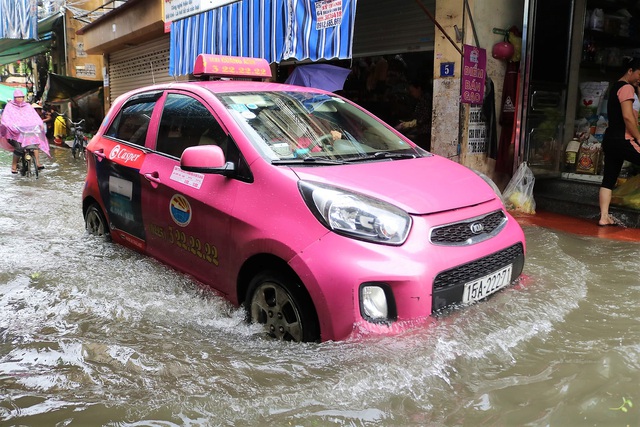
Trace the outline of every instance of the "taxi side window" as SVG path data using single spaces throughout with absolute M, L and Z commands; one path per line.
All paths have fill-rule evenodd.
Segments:
M 144 146 L 152 113 L 156 103 L 155 99 L 133 99 L 125 104 L 116 117 L 107 131 L 107 135 L 137 145 Z
M 198 145 L 219 145 L 227 155 L 227 143 L 228 139 L 224 131 L 215 118 L 203 104 L 198 100 L 189 96 L 180 94 L 169 94 L 165 101 L 158 131 L 156 151 L 178 158 L 186 148 Z

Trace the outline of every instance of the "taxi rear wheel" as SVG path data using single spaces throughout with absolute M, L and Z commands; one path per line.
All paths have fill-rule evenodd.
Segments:
M 290 274 L 268 271 L 256 275 L 250 283 L 247 295 L 246 306 L 250 322 L 261 324 L 269 336 L 278 340 L 300 342 L 314 342 L 319 340 L 319 328 L 316 314 L 309 296 L 302 289 L 302 285 Z
M 95 203 L 90 205 L 86 212 L 85 217 L 85 226 L 88 233 L 95 236 L 101 236 L 107 238 L 109 235 L 106 219 L 99 206 Z

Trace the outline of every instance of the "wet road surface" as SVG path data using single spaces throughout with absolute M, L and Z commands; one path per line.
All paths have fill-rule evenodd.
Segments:
M 291 344 L 264 340 L 257 329 L 245 324 L 242 311 L 198 287 L 192 280 L 143 255 L 86 235 L 80 208 L 85 166 L 71 158 L 70 150 L 54 149 L 39 180 L 24 178 L 9 173 L 10 155 L 0 152 L 0 365 L 0 426 L 441 426 L 615 426 L 640 425 L 640 292 L 638 243 L 567 232 L 522 219 L 527 239 L 528 251 L 523 280 L 486 301 L 433 320 L 429 327 L 409 331 L 398 336 L 318 344 Z

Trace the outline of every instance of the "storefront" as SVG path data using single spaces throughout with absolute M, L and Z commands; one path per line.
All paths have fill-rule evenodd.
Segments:
M 164 35 L 159 38 L 114 51 L 108 55 L 109 95 L 111 100 L 115 100 L 120 95 L 130 90 L 154 83 L 161 83 L 173 81 L 173 77 L 169 73 L 169 35 Z
M 356 14 L 353 41 L 353 59 L 328 62 L 352 70 L 352 74 L 348 78 L 341 94 L 369 110 L 392 126 L 398 125 L 400 121 L 412 120 L 416 101 L 410 94 L 408 87 L 410 82 L 419 82 L 427 96 L 431 97 L 433 93 L 433 55 L 435 31 L 434 24 L 418 5 L 415 0 L 400 0 L 393 2 L 382 0 L 372 0 L 358 3 Z M 284 81 L 298 61 L 284 61 L 278 68 L 278 81 Z M 422 3 L 431 11 L 435 11 L 435 0 L 427 0 Z M 395 31 L 380 30 L 391 28 Z
M 174 77 L 169 74 L 169 53 L 170 35 L 165 32 L 163 17 L 163 2 L 140 0 L 129 0 L 128 2 L 79 29 L 77 34 L 83 36 L 86 52 L 90 54 L 102 54 L 106 73 L 103 77 L 104 83 L 104 100 L 106 112 L 116 97 L 132 89 L 155 83 L 173 81 Z
M 316 61 L 336 59 L 348 59 L 353 56 L 352 48 L 356 10 L 356 0 L 326 0 L 315 2 L 308 1 L 262 0 L 242 0 L 214 8 L 171 22 L 171 36 L 170 73 L 175 76 L 191 74 L 196 57 L 201 53 L 246 57 L 256 57 L 266 59 L 270 64 L 286 61 Z M 165 15 L 169 16 L 168 8 L 173 6 L 165 6 Z
M 465 44 L 482 47 L 489 51 L 499 37 L 491 33 L 491 27 L 506 28 L 520 24 L 523 3 L 510 0 L 493 0 L 490 8 L 478 1 L 447 2 L 404 0 L 395 1 L 373 0 L 354 2 L 342 0 L 295 1 L 289 0 L 247 0 L 231 2 L 224 0 L 213 2 L 218 7 L 179 17 L 167 15 L 167 9 L 183 7 L 186 3 L 180 1 L 131 0 L 82 28 L 87 53 L 103 53 L 105 60 L 105 107 L 122 91 L 165 78 L 188 79 L 196 56 L 200 53 L 263 57 L 280 69 L 274 75 L 283 82 L 290 67 L 309 62 L 331 61 L 348 68 L 367 71 L 366 78 L 348 79 L 345 85 L 345 95 L 366 107 L 394 126 L 412 111 L 407 86 L 409 81 L 420 79 L 428 92 L 433 95 L 433 152 L 492 175 L 495 160 L 487 159 L 486 150 L 469 150 L 467 140 L 469 109 L 460 103 L 461 48 Z M 496 104 L 500 101 L 505 62 L 488 57 L 487 72 L 495 83 Z M 372 69 L 386 69 L 386 85 L 370 80 Z M 165 67 L 167 36 L 169 41 L 168 73 L 163 76 Z M 305 11 L 304 5 L 312 5 L 313 12 Z M 201 8 L 210 7 L 210 3 L 200 3 Z M 381 86 L 387 89 L 377 92 L 374 88 Z M 320 22 L 309 21 L 311 14 Z M 436 17 L 441 28 L 436 29 Z
M 561 3 L 551 0 L 531 1 L 528 15 L 529 39 L 526 47 L 528 53 L 524 71 L 521 98 L 522 112 L 519 134 L 521 161 L 527 161 L 536 176 L 536 202 L 544 209 L 586 218 L 596 218 L 599 212 L 597 195 L 602 178 L 603 157 L 601 147 L 602 137 L 607 125 L 606 105 L 609 94 L 608 87 L 623 74 L 619 69 L 623 56 L 640 56 L 640 30 L 637 10 L 628 7 L 627 1 L 577 0 Z M 631 217 L 626 209 L 640 209 L 640 203 L 636 208 L 629 197 L 614 197 L 612 204 L 617 206 L 619 215 Z M 620 183 L 636 172 L 633 165 L 626 165 L 621 175 Z
M 170 73 L 174 75 L 189 74 L 196 55 L 201 52 L 240 56 L 260 56 L 274 64 L 274 76 L 277 81 L 283 82 L 297 65 L 313 62 L 324 62 L 353 70 L 342 94 L 367 108 L 392 125 L 397 125 L 400 120 L 411 120 L 415 101 L 409 94 L 408 85 L 410 81 L 419 81 L 428 97 L 432 95 L 433 57 L 435 26 L 415 0 L 400 0 L 393 2 L 382 0 L 372 0 L 358 3 L 357 10 L 353 1 L 286 2 L 282 1 L 246 0 L 226 5 L 175 21 L 172 26 Z M 427 9 L 434 10 L 436 0 L 427 0 L 422 3 Z M 337 13 L 335 21 L 328 22 L 325 18 L 331 13 Z M 293 11 L 285 5 L 295 5 Z

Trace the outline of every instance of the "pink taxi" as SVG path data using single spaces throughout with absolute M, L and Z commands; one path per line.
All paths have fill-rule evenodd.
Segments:
M 459 164 L 424 151 L 366 111 L 338 95 L 315 89 L 254 80 L 270 76 L 268 64 L 256 59 L 200 55 L 193 71 L 200 81 L 161 84 L 135 90 L 118 97 L 87 149 L 88 172 L 83 197 L 83 211 L 87 230 L 158 259 L 196 279 L 246 310 L 248 320 L 264 325 L 267 334 L 278 339 L 307 342 L 345 339 L 370 334 L 390 334 L 424 323 L 442 308 L 472 304 L 511 284 L 523 271 L 525 249 L 523 231 L 503 206 L 498 191 L 487 178 Z M 234 75 L 245 79 L 227 79 Z

